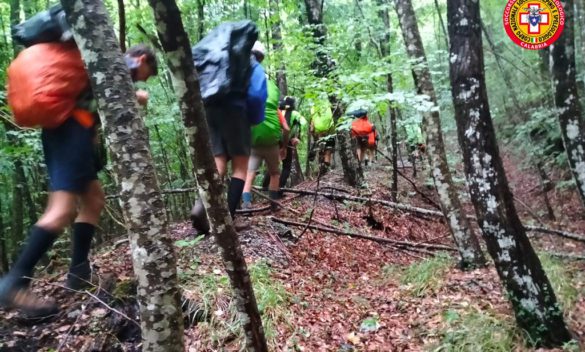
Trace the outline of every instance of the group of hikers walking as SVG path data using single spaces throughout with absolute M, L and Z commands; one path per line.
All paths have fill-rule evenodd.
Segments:
M 59 234 L 71 225 L 71 260 L 65 286 L 74 291 L 92 285 L 92 271 L 89 258 L 91 245 L 105 202 L 105 196 L 97 174 L 104 166 L 97 152 L 98 131 L 100 122 L 88 77 L 79 51 L 69 32 L 62 9 L 57 6 L 50 9 L 51 16 L 42 13 L 16 27 L 27 29 L 15 32 L 14 40 L 25 47 L 8 69 L 8 100 L 16 124 L 25 127 L 42 127 L 41 139 L 49 183 L 48 205 L 38 221 L 31 228 L 25 244 L 9 271 L 0 280 L 0 306 L 19 310 L 30 318 L 54 315 L 59 309 L 53 300 L 37 297 L 30 289 L 34 267 L 52 246 Z M 227 180 L 227 202 L 237 231 L 250 226 L 242 219 L 234 218 L 237 207 L 251 208 L 254 181 L 262 163 L 267 165 L 263 182 L 271 200 L 278 200 L 290 174 L 295 149 L 301 141 L 301 129 L 304 119 L 296 109 L 297 101 L 293 96 L 282 96 L 276 83 L 267 77 L 262 64 L 266 54 L 265 46 L 257 40 L 258 33 L 253 22 L 222 23 L 192 48 L 194 63 L 199 74 L 209 132 L 209 143 L 219 175 Z M 335 143 L 335 127 L 329 102 L 324 98 L 312 104 L 310 115 L 310 129 L 323 171 L 330 167 Z M 155 51 L 140 43 L 128 49 L 123 57 L 134 81 L 146 81 L 159 72 Z M 359 110 L 354 115 L 352 134 L 356 138 L 360 160 L 371 161 L 377 138 L 374 126 L 368 120 L 365 110 Z M 208 234 L 210 229 L 203 203 L 198 200 L 191 211 L 191 220 L 198 233 Z M 147 105 L 149 93 L 137 89 L 136 97 L 138 104 Z M 47 37 L 47 28 L 62 35 Z M 230 77 L 217 72 L 222 70 L 232 72 Z M 228 180 L 228 162 L 231 172 Z

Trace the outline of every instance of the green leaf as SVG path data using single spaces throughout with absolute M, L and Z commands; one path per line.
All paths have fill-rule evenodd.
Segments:
M 380 324 L 377 316 L 373 316 L 367 318 L 363 320 L 360 326 L 360 332 L 375 332 L 380 328 Z

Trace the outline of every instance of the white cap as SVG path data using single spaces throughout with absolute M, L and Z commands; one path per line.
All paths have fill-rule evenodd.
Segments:
M 266 51 L 265 47 L 260 41 L 256 41 L 253 46 L 252 48 L 252 52 L 257 52 L 261 54 L 261 55 L 265 55 L 265 51 Z

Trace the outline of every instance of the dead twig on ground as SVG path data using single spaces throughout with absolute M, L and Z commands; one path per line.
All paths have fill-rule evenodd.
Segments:
M 381 237 L 364 235 L 352 232 L 329 227 L 325 227 L 298 222 L 272 217 L 272 221 L 288 225 L 300 227 L 307 227 L 313 229 L 336 234 L 341 235 L 345 235 L 356 238 L 369 240 L 380 243 L 389 244 L 397 247 L 418 248 L 442 250 L 457 251 L 457 249 L 452 247 L 437 244 L 421 243 L 393 240 Z
M 547 228 L 543 227 L 531 226 L 526 226 L 525 224 L 524 228 L 529 231 L 556 235 L 578 241 L 583 242 L 585 242 L 585 235 L 578 234 L 565 231 Z
M 292 193 L 308 195 L 319 195 L 328 198 L 336 200 L 344 200 L 360 202 L 367 202 L 384 205 L 385 206 L 396 209 L 435 217 L 443 217 L 443 214 L 441 212 L 429 209 L 421 208 L 399 203 L 396 203 L 379 199 L 354 196 L 335 193 L 327 192 L 319 192 L 308 190 L 301 190 L 286 188 L 282 188 L 281 190 L 286 193 Z

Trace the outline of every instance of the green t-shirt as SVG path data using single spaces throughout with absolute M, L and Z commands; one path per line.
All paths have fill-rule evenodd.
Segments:
M 267 84 L 268 94 L 265 110 L 265 120 L 261 123 L 252 127 L 252 146 L 269 146 L 278 144 L 281 138 L 282 132 L 282 126 L 281 126 L 278 114 L 278 105 L 280 96 L 280 92 L 275 82 L 268 80 Z

